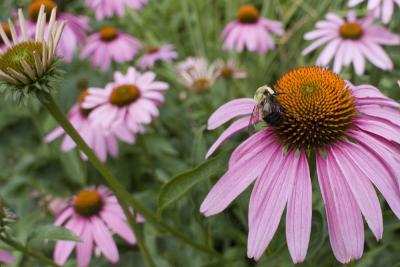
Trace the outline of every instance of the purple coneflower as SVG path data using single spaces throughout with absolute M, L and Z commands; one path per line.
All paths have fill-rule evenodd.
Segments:
M 391 18 L 392 18 L 395 2 L 399 7 L 400 5 L 400 1 L 398 0 L 368 0 L 368 10 L 372 11 L 375 16 L 379 18 L 380 17 L 385 24 L 389 23 Z M 366 0 L 350 0 L 349 3 L 349 7 L 353 7 L 365 1 Z
M 114 72 L 114 81 L 106 85 L 104 89 L 93 88 L 89 88 L 89 94 L 81 106 L 87 109 L 97 108 L 90 113 L 89 117 L 95 124 L 100 125 L 106 129 L 115 127 L 115 125 L 126 125 L 132 133 L 144 132 L 144 125 L 151 123 L 152 119 L 160 114 L 158 106 L 164 102 L 164 92 L 169 87 L 167 83 L 155 80 L 155 74 L 152 72 L 139 73 L 135 68 L 130 67 L 125 76 L 120 72 Z
M 57 241 L 55 246 L 54 255 L 54 261 L 62 266 L 66 262 L 72 251 L 76 246 L 77 267 L 87 267 L 91 260 L 94 248 L 97 248 L 110 262 L 115 263 L 119 261 L 119 255 L 117 246 L 112 237 L 112 233 L 116 233 L 127 242 L 132 245 L 136 243 L 136 238 L 127 223 L 125 215 L 116 198 L 105 186 L 100 186 L 96 188 L 91 188 L 81 191 L 69 201 L 65 209 L 59 213 L 54 223 L 57 227 L 62 225 L 80 237 L 81 242 L 77 243 L 72 241 Z M 141 223 L 145 220 L 139 215 L 137 221 Z
M 219 73 L 219 76 L 226 80 L 237 79 L 243 79 L 247 77 L 247 72 L 243 70 L 231 59 L 229 59 L 226 63 L 222 60 L 218 60 L 215 64 L 217 69 Z
M 179 56 L 175 50 L 173 45 L 162 45 L 164 46 L 156 47 L 151 47 L 147 49 L 145 53 L 140 59 L 138 63 L 138 66 L 143 69 L 149 69 L 153 68 L 155 63 L 158 61 L 164 61 L 169 63 L 171 62 Z
M 358 75 L 363 75 L 365 68 L 365 59 L 369 60 L 374 65 L 384 70 L 389 70 L 393 69 L 393 64 L 390 58 L 383 49 L 381 45 L 400 45 L 400 39 L 398 35 L 392 33 L 384 27 L 372 24 L 373 20 L 373 16 L 367 16 L 361 19 L 357 19 L 355 13 L 350 11 L 345 20 L 335 14 L 330 13 L 326 15 L 326 20 L 317 22 L 316 27 L 317 29 L 305 34 L 304 38 L 307 40 L 314 40 L 313 43 L 303 50 L 302 54 L 306 55 L 313 51 L 319 47 L 326 44 L 326 46 L 318 58 L 316 64 L 324 66 L 328 65 L 330 61 L 334 58 L 333 69 L 335 72 L 339 73 L 343 66 L 347 66 L 352 63 Z
M 91 57 L 93 66 L 99 66 L 103 71 L 107 71 L 110 67 L 112 60 L 116 61 L 117 63 L 121 63 L 129 61 L 133 59 L 138 52 L 142 45 L 138 40 L 131 36 L 116 29 L 116 28 L 107 26 L 102 28 L 98 33 L 95 33 L 88 37 L 88 38 L 81 54 L 81 58 L 83 59 Z
M 144 5 L 149 1 L 147 0 L 85 0 L 86 5 L 93 10 L 95 14 L 97 20 L 102 20 L 106 18 L 112 17 L 113 15 L 124 16 L 125 12 L 125 7 L 127 6 L 133 9 L 137 10 L 142 9 Z
M 251 4 L 241 5 L 236 20 L 230 22 L 225 28 L 222 35 L 224 41 L 223 48 L 227 50 L 237 49 L 235 51 L 241 52 L 245 49 L 251 52 L 255 52 L 262 54 L 275 47 L 275 42 L 270 33 L 274 33 L 280 36 L 284 34 L 282 23 L 278 21 L 269 20 L 260 16 L 259 11 Z
M 185 86 L 188 90 L 199 93 L 204 92 L 210 90 L 219 76 L 219 72 L 215 64 L 209 64 L 207 60 L 203 58 L 192 58 L 190 57 L 184 61 L 177 64 L 177 67 L 178 81 Z
M 83 101 L 88 97 L 88 90 L 82 92 L 78 101 L 71 109 L 68 114 L 68 118 L 71 123 L 80 134 L 85 141 L 94 151 L 99 158 L 103 162 L 107 160 L 107 155 L 109 154 L 115 158 L 118 154 L 118 146 L 117 137 L 128 143 L 134 143 L 134 137 L 124 125 L 120 124 L 116 124 L 111 128 L 106 129 L 97 124 L 93 123 L 89 118 L 89 115 L 93 112 L 94 108 L 83 108 L 82 105 Z M 65 134 L 63 128 L 58 127 L 46 136 L 45 141 L 47 143 L 51 142 L 61 136 L 65 135 L 61 147 L 61 148 L 65 153 L 76 147 L 76 145 L 72 138 Z M 83 158 L 86 159 L 86 156 L 82 154 Z
M 79 44 L 82 44 L 86 37 L 86 32 L 90 29 L 89 24 L 89 19 L 85 16 L 76 16 L 70 13 L 64 12 L 59 14 L 58 12 L 57 19 L 62 21 L 66 21 L 66 26 L 65 26 L 63 34 L 60 39 L 59 45 L 57 49 L 57 55 L 58 55 L 68 62 L 72 62 L 73 55 L 77 48 Z M 30 20 L 27 21 L 28 31 L 30 36 L 34 37 L 35 33 L 36 22 L 41 5 L 45 6 L 45 12 L 50 13 L 52 9 L 57 8 L 57 4 L 51 0 L 35 0 L 28 6 L 28 11 Z M 48 35 L 48 32 L 45 34 Z
M 274 126 L 270 126 L 257 132 L 237 147 L 230 157 L 228 170 L 212 189 L 202 204 L 200 210 L 206 216 L 214 215 L 222 211 L 255 180 L 255 184 L 251 194 L 249 206 L 249 228 L 247 253 L 249 258 L 260 259 L 277 229 L 286 206 L 286 238 L 290 254 L 294 263 L 301 262 L 305 259 L 310 238 L 312 209 L 312 187 L 309 164 L 316 165 L 318 180 L 325 206 L 330 242 L 334 254 L 340 262 L 347 263 L 362 256 L 364 245 L 364 229 L 363 216 L 377 240 L 382 238 L 383 226 L 382 211 L 374 186 L 380 191 L 395 214 L 400 218 L 400 192 L 399 188 L 400 168 L 400 121 L 399 104 L 381 94 L 379 90 L 370 85 L 355 86 L 342 79 L 338 75 L 323 67 L 301 67 L 285 74 L 273 85 L 274 96 L 281 109 L 282 122 Z M 211 155 L 217 147 L 234 134 L 248 127 L 252 112 L 256 105 L 256 101 L 248 98 L 231 101 L 220 107 L 208 120 L 208 129 L 214 129 L 232 119 L 237 118 L 219 138 L 208 152 L 207 157 Z

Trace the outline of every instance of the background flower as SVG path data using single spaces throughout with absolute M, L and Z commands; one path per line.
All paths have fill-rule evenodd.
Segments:
M 84 59 L 91 57 L 92 62 L 93 66 L 99 66 L 103 71 L 107 71 L 110 67 L 112 60 L 116 61 L 117 63 L 121 63 L 129 61 L 133 59 L 138 52 L 138 50 L 141 46 L 140 42 L 133 37 L 113 27 L 107 27 L 102 28 L 98 33 L 95 33 L 89 36 L 83 49 L 81 54 L 81 58 Z
M 370 15 L 357 20 L 355 12 L 349 12 L 345 20 L 336 15 L 331 13 L 326 15 L 326 20 L 317 23 L 317 29 L 305 34 L 304 38 L 307 40 L 314 40 L 313 43 L 303 50 L 302 54 L 306 55 L 313 51 L 319 47 L 326 44 L 326 46 L 318 58 L 316 64 L 326 66 L 331 60 L 334 59 L 333 68 L 334 72 L 340 72 L 343 66 L 347 66 L 352 63 L 357 74 L 362 75 L 365 70 L 365 61 L 366 59 L 376 66 L 384 70 L 393 70 L 393 62 L 381 46 L 384 45 L 400 45 L 400 37 L 381 26 L 373 24 L 373 19 Z
M 394 10 L 395 3 L 396 4 L 400 6 L 400 2 L 395 0 L 368 0 L 368 10 L 372 11 L 376 17 L 381 17 L 383 22 L 386 24 L 389 23 L 392 17 Z M 354 7 L 359 4 L 365 1 L 363 0 L 350 0 L 349 3 L 349 7 Z
M 156 47 L 152 47 L 148 48 L 144 54 L 140 59 L 138 63 L 138 66 L 143 69 L 151 69 L 157 61 L 160 61 L 171 62 L 178 57 L 178 55 L 175 51 L 173 45 L 162 45 L 164 46 Z
M 223 47 L 227 50 L 234 49 L 238 52 L 241 52 L 246 49 L 251 52 L 256 52 L 260 54 L 266 53 L 269 50 L 275 48 L 275 43 L 270 33 L 274 33 L 280 36 L 284 34 L 282 23 L 278 21 L 269 20 L 259 16 L 259 12 L 253 5 L 247 4 L 240 7 L 237 18 L 236 20 L 229 23 L 225 28 L 222 34 L 222 37 L 224 41 Z
M 118 249 L 115 242 L 112 237 L 112 232 L 116 233 L 127 242 L 132 245 L 136 243 L 136 238 L 126 222 L 126 218 L 116 198 L 106 187 L 101 186 L 96 188 L 91 188 L 81 191 L 70 201 L 68 205 L 57 217 L 54 223 L 55 226 L 65 225 L 65 227 L 80 237 L 82 242 L 78 243 L 71 241 L 57 241 L 54 252 L 54 259 L 58 264 L 63 265 L 66 261 L 74 248 L 76 248 L 77 264 L 80 267 L 88 266 L 91 260 L 94 249 L 98 248 L 102 255 L 107 258 L 110 262 L 115 263 L 119 261 L 119 256 Z M 144 222 L 140 218 L 138 222 Z

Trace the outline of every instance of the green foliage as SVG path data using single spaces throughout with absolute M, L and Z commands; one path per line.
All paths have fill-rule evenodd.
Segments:
M 189 56 L 203 56 L 211 60 L 233 58 L 248 72 L 248 79 L 234 81 L 229 85 L 219 79 L 210 92 L 199 95 L 189 93 L 177 80 L 173 64 L 156 64 L 157 79 L 170 83 L 165 102 L 160 108 L 160 115 L 132 145 L 120 143 L 118 157 L 107 162 L 116 176 L 128 191 L 140 200 L 143 205 L 158 213 L 159 217 L 193 240 L 222 254 L 225 259 L 223 263 L 218 259 L 182 243 L 169 234 L 145 222 L 141 227 L 145 242 L 158 267 L 206 267 L 223 266 L 236 267 L 293 266 L 286 244 L 284 216 L 271 244 L 259 263 L 249 260 L 246 255 L 248 224 L 248 206 L 252 185 L 221 214 L 208 218 L 199 213 L 199 207 L 207 193 L 227 168 L 228 153 L 249 135 L 244 133 L 234 137 L 222 147 L 215 157 L 204 161 L 206 151 L 221 133 L 220 129 L 212 131 L 206 130 L 207 119 L 216 108 L 233 98 L 252 97 L 257 87 L 266 84 L 273 84 L 280 75 L 296 67 L 315 64 L 317 52 L 305 57 L 300 52 L 310 43 L 303 39 L 304 33 L 313 29 L 316 22 L 324 17 L 327 12 L 333 12 L 343 15 L 347 12 L 347 0 L 330 1 L 312 0 L 258 0 L 248 1 L 255 4 L 266 18 L 284 21 L 286 33 L 282 38 L 277 38 L 277 48 L 264 55 L 245 53 L 239 54 L 223 51 L 220 34 L 227 23 L 236 17 L 237 8 L 247 1 L 215 0 L 150 0 L 148 5 L 141 11 L 127 11 L 125 17 L 96 21 L 91 11 L 85 8 L 83 0 L 59 1 L 62 10 L 91 17 L 91 27 L 96 30 L 105 25 L 117 26 L 138 38 L 146 45 L 174 44 L 181 60 Z M 10 99 L 0 98 L 0 196 L 17 215 L 18 219 L 13 228 L 14 237 L 22 242 L 28 242 L 47 256 L 52 257 L 54 242 L 44 245 L 42 240 L 80 240 L 67 230 L 50 226 L 54 219 L 45 202 L 46 196 L 70 198 L 73 194 L 86 186 L 103 183 L 99 175 L 90 164 L 82 160 L 76 150 L 66 154 L 60 150 L 61 140 L 47 145 L 43 140 L 44 136 L 57 125 L 40 105 L 33 103 L 29 106 L 16 106 Z M 77 99 L 83 83 L 93 87 L 102 87 L 112 79 L 113 70 L 123 71 L 138 61 L 112 66 L 112 71 L 105 73 L 91 67 L 90 62 L 80 60 L 77 52 L 72 63 L 64 64 L 62 68 L 66 71 L 56 96 L 63 111 L 67 112 Z M 381 204 L 384 214 L 384 238 L 378 243 L 366 227 L 366 243 L 363 258 L 349 266 L 366 267 L 400 266 L 400 223 L 382 199 Z M 334 258 L 329 242 L 324 208 L 315 177 L 313 177 L 313 216 L 311 240 L 306 262 L 295 266 L 341 266 Z M 396 66 L 392 72 L 382 71 L 368 63 L 366 74 L 355 78 L 350 68 L 345 68 L 340 75 L 356 84 L 368 83 L 377 87 L 385 94 L 395 99 L 400 100 L 400 89 L 397 84 L 400 74 L 400 50 L 396 47 L 386 48 Z M 130 246 L 122 239 L 116 238 L 120 254 L 120 262 L 112 265 L 102 257 L 93 257 L 91 266 L 146 266 L 137 246 Z M 17 7 L 25 7 L 30 0 L 1 0 L 0 5 L 2 21 Z M 395 32 L 400 32 L 400 9 L 396 6 L 394 18 L 388 27 Z M 23 255 L 19 255 L 15 266 L 40 266 L 34 261 Z M 360 14 L 366 14 L 366 4 L 359 6 L 356 11 Z M 72 256 L 65 266 L 77 266 Z

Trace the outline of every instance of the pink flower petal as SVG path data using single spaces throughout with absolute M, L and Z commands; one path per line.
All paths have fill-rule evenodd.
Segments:
M 215 215 L 223 210 L 241 193 L 257 178 L 262 171 L 264 164 L 274 154 L 270 152 L 277 150 L 275 143 L 270 141 L 265 143 L 260 143 L 242 157 L 239 163 L 229 168 L 227 172 L 219 180 L 210 191 L 201 205 L 200 210 L 205 216 Z
M 249 126 L 250 118 L 250 116 L 246 116 L 248 117 L 241 118 L 232 123 L 219 137 L 211 147 L 208 151 L 206 155 L 206 158 L 210 157 L 219 146 L 232 136 Z
M 216 110 L 210 117 L 208 121 L 208 129 L 210 130 L 215 129 L 232 119 L 238 116 L 246 115 L 251 114 L 255 106 L 255 100 L 248 98 L 242 98 L 240 99 L 236 99 L 229 102 L 223 105 Z
M 287 208 L 286 221 L 286 238 L 290 254 L 294 263 L 299 263 L 304 261 L 308 248 L 310 238 L 311 230 L 312 206 L 312 189 L 310 173 L 306 155 L 302 151 L 299 157 L 299 165 L 294 184 L 293 191 L 289 197 Z
M 119 217 L 120 216 L 115 216 L 114 213 L 106 212 L 102 212 L 100 216 L 106 223 L 110 228 L 113 231 L 124 239 L 129 243 L 131 244 L 135 244 L 136 243 L 136 239 L 131 229 L 126 222 Z
M 362 256 L 364 244 L 364 230 L 362 218 L 360 210 L 343 176 L 337 166 L 329 160 L 324 159 L 321 155 L 317 155 L 317 166 L 318 178 L 325 206 L 328 225 L 328 229 L 330 241 L 335 257 L 342 263 L 347 263 L 354 259 L 358 259 Z
M 57 241 L 55 246 L 54 253 L 54 260 L 57 264 L 64 265 L 72 251 L 76 245 L 77 243 L 73 241 Z M 82 220 L 78 218 L 71 218 L 65 226 L 68 229 L 78 236 L 81 236 L 82 231 L 83 227 L 83 220 Z
M 109 231 L 102 221 L 97 217 L 95 216 L 91 218 L 91 222 L 93 227 L 92 231 L 94 240 L 96 244 L 106 258 L 113 263 L 115 263 L 119 261 L 119 255 L 117 247 Z
M 356 153 L 353 149 L 355 145 L 350 143 L 346 144 L 343 143 L 331 149 L 331 152 L 328 156 L 328 160 L 332 161 L 332 164 L 336 164 L 346 181 L 357 203 L 369 226 L 377 239 L 381 239 L 383 232 L 383 220 L 379 200 L 369 179 L 363 172 L 352 160 L 349 154 Z
M 76 250 L 77 258 L 77 266 L 80 267 L 85 267 L 89 265 L 92 256 L 93 250 L 93 240 L 91 226 L 89 220 L 85 220 L 81 236 L 80 237 L 82 241 L 82 242 L 78 243 L 77 246 Z
M 249 209 L 249 229 L 247 254 L 249 258 L 260 259 L 265 250 L 268 246 L 273 236 L 277 229 L 289 196 L 292 192 L 294 181 L 297 176 L 299 165 L 299 160 L 292 151 L 284 157 L 282 147 L 279 146 L 277 150 L 270 154 L 274 154 L 266 164 L 261 176 L 257 179 L 251 195 Z

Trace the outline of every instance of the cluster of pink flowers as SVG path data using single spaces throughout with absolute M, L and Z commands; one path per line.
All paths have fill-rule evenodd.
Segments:
M 248 138 L 232 152 L 227 171 L 214 186 L 201 204 L 200 212 L 209 217 L 222 212 L 247 188 L 254 182 L 249 204 L 247 256 L 258 261 L 271 242 L 286 208 L 286 238 L 289 251 L 294 263 L 303 262 L 306 257 L 311 233 L 312 203 L 312 184 L 309 163 L 314 165 L 326 213 L 330 243 L 335 257 L 343 264 L 362 257 L 364 246 L 364 219 L 378 241 L 383 236 L 383 218 L 379 200 L 374 188 L 380 192 L 396 216 L 400 218 L 400 162 L 398 158 L 400 151 L 400 105 L 384 95 L 372 85 L 354 85 L 349 81 L 343 80 L 339 74 L 344 68 L 352 66 L 359 77 L 368 69 L 367 62 L 385 71 L 394 69 L 393 63 L 383 46 L 400 46 L 400 37 L 375 20 L 380 17 L 386 23 L 390 22 L 396 4 L 400 5 L 399 0 L 369 0 L 367 6 L 370 13 L 359 19 L 351 9 L 345 18 L 333 13 L 326 14 L 325 19 L 317 22 L 314 30 L 306 33 L 303 39 L 313 41 L 303 51 L 303 57 L 324 46 L 316 61 L 317 67 L 304 67 L 295 69 L 283 75 L 272 87 L 264 86 L 258 89 L 254 98 L 235 99 L 219 107 L 208 120 L 208 129 L 213 130 L 232 120 L 232 124 L 224 131 L 209 149 L 205 158 L 210 157 L 222 144 L 236 134 L 263 121 L 267 126 Z M 119 141 L 132 144 L 159 115 L 169 84 L 156 79 L 156 73 L 150 70 L 159 62 L 171 63 L 179 57 L 173 44 L 146 46 L 131 34 L 113 26 L 105 26 L 90 34 L 89 18 L 61 11 L 56 18 L 67 22 L 64 32 L 53 48 L 67 62 L 72 61 L 77 50 L 81 46 L 80 59 L 90 59 L 93 66 L 105 72 L 116 69 L 113 64 L 131 63 L 141 53 L 136 65 L 144 72 L 129 66 L 125 74 L 115 70 L 113 80 L 101 87 L 90 87 L 81 92 L 79 99 L 68 112 L 68 119 L 102 162 L 107 161 L 108 156 L 118 157 Z M 57 241 L 53 256 L 57 264 L 64 265 L 75 248 L 78 267 L 89 266 L 94 251 L 98 251 L 113 264 L 119 261 L 119 253 L 112 235 L 116 234 L 133 246 L 137 241 L 115 196 L 104 186 L 86 188 L 67 201 L 59 198 L 49 199 L 51 211 L 56 215 L 55 226 L 63 226 L 79 236 L 82 242 Z M 283 23 L 263 17 L 255 6 L 247 4 L 239 7 L 237 18 L 227 24 L 221 35 L 223 50 L 264 54 L 274 50 L 277 44 L 274 38 L 285 34 Z M 204 57 L 190 57 L 176 64 L 177 80 L 190 91 L 197 93 L 208 92 L 220 78 L 227 80 L 247 78 L 247 73 L 231 58 L 211 63 Z M 48 13 L 58 6 L 51 0 L 34 0 L 29 7 L 28 33 L 23 26 L 20 31 L 6 25 L 0 25 L 0 35 L 6 47 L 9 39 L 18 40 L 18 34 L 29 36 L 33 40 L 40 34 L 50 40 L 56 14 L 47 23 L 45 16 L 39 19 L 43 27 L 37 27 L 37 20 L 44 8 Z M 86 6 L 94 11 L 97 20 L 125 15 L 126 9 L 141 10 L 149 0 L 85 0 Z M 66 153 L 77 146 L 71 138 L 60 126 L 49 133 L 44 140 L 48 143 L 62 137 L 61 149 Z M 272 115 L 283 117 L 273 126 L 267 117 L 278 104 L 284 107 Z M 10 253 L 0 250 L 0 263 L 11 263 L 15 260 Z M 360 4 L 364 0 L 349 0 L 350 8 Z M 135 214 L 139 224 L 145 221 L 140 215 Z M 326 67 L 332 63 L 333 72 Z M 4 77 L 9 74 L 0 73 Z
M 144 126 L 150 124 L 154 118 L 160 114 L 158 108 L 164 101 L 164 93 L 169 87 L 167 83 L 155 80 L 155 74 L 152 72 L 139 73 L 135 68 L 130 67 L 125 75 L 120 72 L 114 72 L 114 81 L 109 83 L 103 88 L 94 88 L 90 87 L 86 90 L 82 92 L 78 101 L 71 109 L 68 115 L 70 121 L 90 147 L 95 151 L 100 160 L 106 161 L 108 154 L 115 157 L 118 155 L 118 139 L 131 144 L 135 142 L 135 138 L 136 134 L 144 132 Z M 65 135 L 62 145 L 62 150 L 66 152 L 77 146 L 70 137 Z M 60 126 L 46 136 L 46 142 L 50 142 L 64 134 L 64 131 Z

